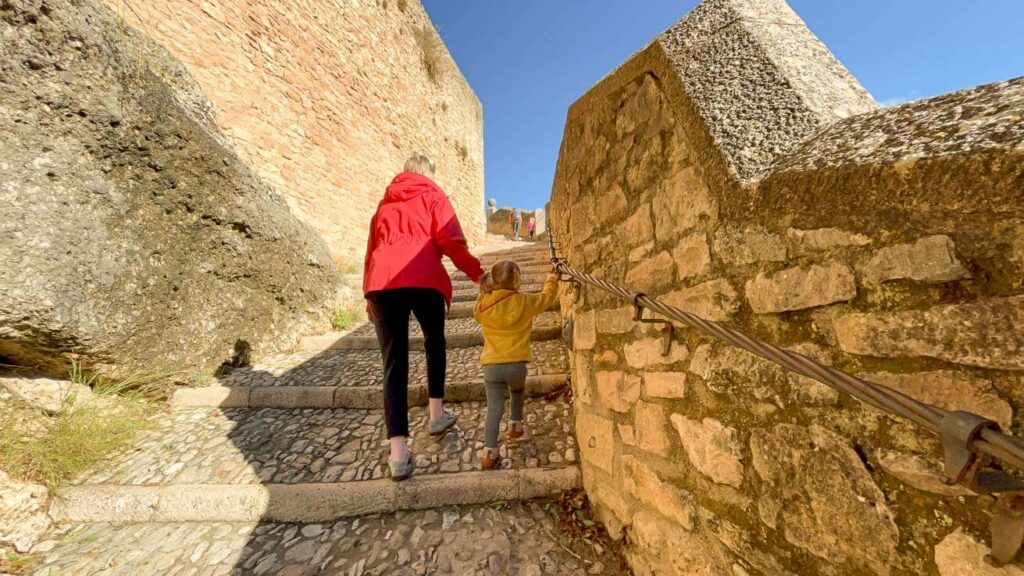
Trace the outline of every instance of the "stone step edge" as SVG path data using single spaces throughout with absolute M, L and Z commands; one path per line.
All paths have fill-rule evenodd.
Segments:
M 475 307 L 475 302 L 454 302 L 449 312 L 448 319 L 456 319 L 469 318 L 473 317 L 473 311 Z M 560 311 L 560 302 L 556 299 L 548 309 L 547 312 L 556 312 Z
M 55 522 L 102 523 L 123 524 L 173 522 L 247 522 L 320 523 L 345 518 L 460 505 L 475 505 L 506 501 L 518 501 L 549 497 L 582 487 L 579 467 L 567 466 L 562 468 L 478 471 L 417 476 L 400 483 L 388 479 L 326 484 L 250 484 L 236 485 L 214 484 L 148 486 L 97 485 L 65 487 L 59 490 L 48 513 Z
M 301 338 L 296 350 L 306 352 L 316 352 L 332 350 L 379 350 L 379 346 L 376 336 L 342 336 L 335 339 L 329 335 L 309 336 Z M 447 349 L 482 346 L 484 342 L 482 332 L 464 332 L 446 335 Z M 531 335 L 531 341 L 547 341 L 561 338 L 561 326 L 542 326 L 533 328 Z M 423 337 L 418 335 L 409 337 L 410 348 L 417 349 L 423 349 Z
M 281 386 L 246 387 L 210 386 L 194 388 L 180 388 L 174 391 L 170 400 L 170 406 L 184 408 L 218 407 L 223 408 L 325 408 L 376 409 L 383 406 L 382 388 L 377 386 L 343 387 Z M 566 386 L 568 377 L 565 373 L 527 377 L 526 391 L 527 397 L 541 397 L 559 391 Z M 486 399 L 486 391 L 482 381 L 449 383 L 446 387 L 445 400 L 449 402 L 481 401 Z M 409 388 L 409 402 L 411 406 L 425 406 L 428 400 L 428 390 L 423 384 Z

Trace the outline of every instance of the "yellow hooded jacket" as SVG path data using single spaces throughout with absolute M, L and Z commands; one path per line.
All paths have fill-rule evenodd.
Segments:
M 478 298 L 474 311 L 474 318 L 482 325 L 484 338 L 484 349 L 480 360 L 482 365 L 532 361 L 530 343 L 533 320 L 535 316 L 544 312 L 551 306 L 557 294 L 557 281 L 546 281 L 540 293 L 525 294 L 514 291 L 498 289 L 489 294 L 481 294 Z

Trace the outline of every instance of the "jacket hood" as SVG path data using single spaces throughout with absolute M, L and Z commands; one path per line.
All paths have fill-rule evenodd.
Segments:
M 525 312 L 525 299 L 519 296 L 519 292 L 508 290 L 500 289 L 481 297 L 477 306 L 480 313 L 479 321 L 482 326 L 495 329 L 508 329 L 517 325 L 521 320 Z
M 404 172 L 397 175 L 388 186 L 382 203 L 403 202 L 424 194 L 435 192 L 441 192 L 439 187 L 432 179 L 416 173 Z

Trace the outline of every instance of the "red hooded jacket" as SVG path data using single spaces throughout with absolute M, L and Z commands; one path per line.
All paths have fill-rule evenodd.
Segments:
M 465 237 L 453 208 L 444 192 L 430 178 L 415 173 L 403 172 L 391 182 L 372 219 L 365 261 L 363 289 L 365 295 L 375 291 L 403 288 L 427 288 L 441 292 L 450 306 L 453 285 L 442 262 L 442 256 L 448 256 L 460 270 L 476 283 L 483 274 L 481 263 L 469 251 Z

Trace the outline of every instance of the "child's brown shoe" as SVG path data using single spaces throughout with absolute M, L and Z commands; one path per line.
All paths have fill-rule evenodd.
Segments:
M 481 454 L 481 465 L 484 470 L 489 470 L 496 469 L 500 463 L 500 455 L 498 451 L 485 448 Z
M 508 431 L 508 438 L 513 440 L 522 438 L 525 434 L 525 429 L 522 423 L 511 423 L 510 421 Z

